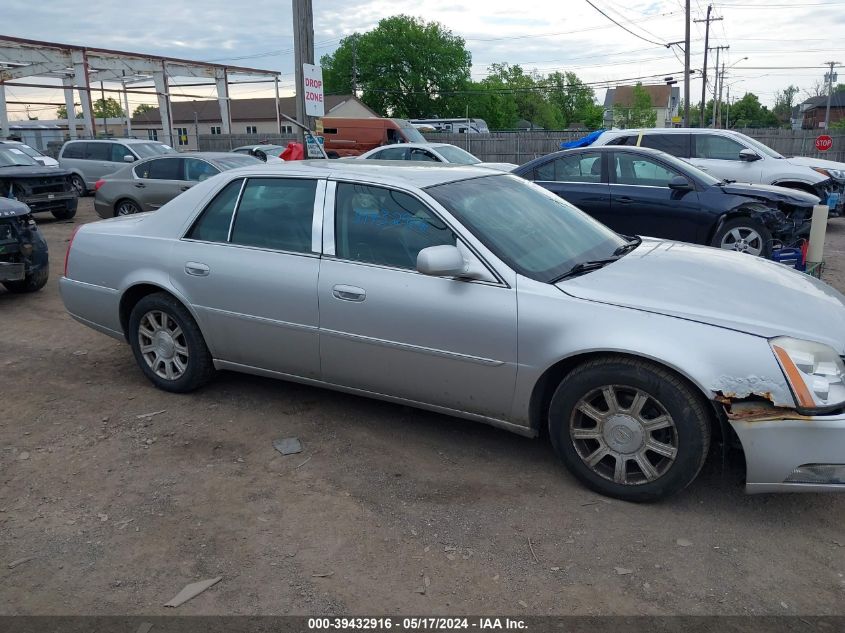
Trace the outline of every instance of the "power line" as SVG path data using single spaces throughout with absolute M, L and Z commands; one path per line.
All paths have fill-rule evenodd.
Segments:
M 654 41 L 644 37 L 627 28 L 622 24 L 618 22 L 589 0 L 585 0 L 587 3 L 602 15 L 615 24 L 627 32 L 642 40 L 655 45 L 664 46 L 669 46 L 664 43 Z

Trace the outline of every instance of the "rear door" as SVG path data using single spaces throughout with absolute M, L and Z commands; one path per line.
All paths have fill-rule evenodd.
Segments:
M 112 161 L 112 147 L 115 143 L 103 142 L 87 142 L 85 145 L 84 160 L 78 161 L 78 166 L 82 173 L 87 186 L 92 189 L 98 179 L 117 170 L 122 165 Z
M 645 133 L 640 139 L 639 146 L 662 151 L 676 157 L 688 160 L 690 156 L 691 149 L 690 144 L 690 134 L 686 133 Z
M 762 161 L 741 161 L 739 157 L 740 150 L 749 148 L 733 138 L 722 135 L 704 133 L 692 135 L 693 142 L 691 163 L 718 179 L 727 179 L 749 183 L 762 183 Z
M 145 211 L 154 210 L 159 208 L 190 187 L 191 183 L 184 179 L 184 159 L 177 157 L 163 157 L 145 161 L 137 166 L 134 170 L 137 180 L 134 185 L 137 190 L 137 197 Z
M 536 183 L 551 191 L 600 221 L 606 222 L 610 215 L 610 190 L 603 168 L 603 152 L 587 151 L 570 153 L 560 157 L 554 158 L 539 166 L 535 167 L 531 176 Z
M 640 235 L 692 242 L 700 242 L 703 223 L 708 221 L 701 212 L 699 196 L 695 190 L 681 191 L 669 189 L 669 182 L 676 176 L 686 177 L 675 169 L 653 157 L 631 151 L 617 150 L 611 153 L 609 167 L 611 202 L 611 215 L 605 223 L 618 232 L 627 235 Z

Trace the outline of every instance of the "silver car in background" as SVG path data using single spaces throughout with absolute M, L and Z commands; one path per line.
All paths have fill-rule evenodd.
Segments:
M 259 164 L 261 160 L 251 156 L 220 152 L 198 152 L 184 155 L 164 156 L 138 161 L 100 179 L 95 184 L 95 194 L 94 207 L 99 216 L 104 218 L 150 211 L 157 209 L 194 185 L 227 170 Z
M 486 167 L 508 172 L 519 166 L 515 164 L 504 162 L 483 162 L 472 154 L 454 145 L 446 143 L 402 143 L 373 149 L 355 158 L 357 160 L 379 160 L 408 161 L 413 164 L 419 162 L 429 162 L 482 167 Z
M 60 288 L 65 307 L 77 321 L 129 344 L 140 369 L 156 387 L 173 392 L 189 392 L 207 383 L 220 368 L 327 387 L 480 421 L 531 437 L 546 428 L 557 453 L 577 479 L 601 493 L 637 502 L 677 493 L 695 479 L 708 454 L 712 436 L 736 435 L 744 450 L 748 491 L 845 491 L 845 296 L 820 281 L 772 262 L 727 251 L 661 240 L 622 237 L 546 190 L 514 176 L 480 168 L 431 165 L 403 167 L 358 161 L 307 161 L 232 170 L 198 184 L 155 213 L 82 225 L 71 240 Z

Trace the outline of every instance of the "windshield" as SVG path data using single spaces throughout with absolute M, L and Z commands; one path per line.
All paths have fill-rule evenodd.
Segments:
M 141 158 L 147 158 L 161 155 L 178 153 L 173 148 L 165 144 L 159 143 L 132 143 L 129 147 Z
M 0 167 L 21 166 L 36 166 L 41 167 L 40 163 L 38 163 L 20 149 L 16 147 L 12 147 L 4 145 L 0 145 Z
M 443 145 L 433 148 L 450 163 L 468 165 L 477 164 L 481 162 L 480 160 L 471 154 L 460 148 L 452 145 Z
M 429 187 L 425 190 L 466 226 L 493 252 L 516 271 L 538 281 L 549 282 L 570 270 L 575 265 L 583 262 L 612 257 L 617 248 L 627 243 L 622 237 L 555 195 L 540 187 L 512 175 L 494 175 Z
M 214 158 L 213 160 L 216 165 L 224 170 L 235 169 L 242 167 L 253 166 L 257 163 L 261 163 L 262 161 L 254 156 L 233 154 L 234 155 L 223 158 Z
M 756 140 L 741 133 L 737 133 L 737 136 L 742 138 L 742 140 L 761 152 L 773 158 L 779 159 L 783 159 L 783 156 L 774 150 Z
M 44 156 L 42 153 L 31 147 L 25 144 L 15 145 L 15 148 L 20 150 L 29 156 L 35 158 Z
M 391 119 L 401 130 L 402 135 L 406 138 L 408 142 L 417 143 L 427 143 L 426 139 L 423 136 L 415 127 L 405 120 L 399 119 Z

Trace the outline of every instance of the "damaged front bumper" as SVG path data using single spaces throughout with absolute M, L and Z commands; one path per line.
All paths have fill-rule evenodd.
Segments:
M 728 421 L 738 436 L 745 454 L 746 468 L 746 491 L 750 493 L 795 492 L 845 492 L 845 414 L 804 416 L 792 409 L 778 408 L 766 402 L 733 403 L 727 413 Z

